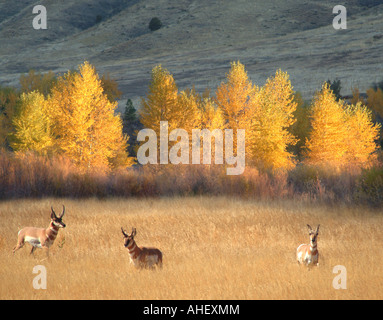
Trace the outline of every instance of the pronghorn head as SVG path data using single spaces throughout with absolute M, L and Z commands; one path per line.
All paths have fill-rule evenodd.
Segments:
M 121 226 L 122 233 L 124 237 L 124 246 L 127 247 L 134 241 L 134 237 L 136 234 L 136 229 L 134 228 L 132 228 L 132 231 L 130 235 L 129 235 L 124 231 L 122 227 Z
M 51 222 L 56 226 L 59 228 L 65 228 L 66 226 L 62 221 L 62 219 L 65 213 L 65 207 L 63 204 L 63 210 L 60 216 L 58 218 L 55 213 L 52 206 L 51 209 Z
M 311 244 L 315 245 L 314 244 L 316 243 L 319 230 L 319 226 L 321 225 L 318 225 L 316 231 L 313 230 L 311 226 L 307 224 L 309 231 L 310 240 Z

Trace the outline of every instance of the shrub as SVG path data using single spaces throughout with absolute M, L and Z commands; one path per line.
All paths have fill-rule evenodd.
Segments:
M 153 18 L 152 18 L 149 24 L 149 28 L 151 31 L 155 31 L 161 28 L 162 27 L 162 23 L 160 19 L 156 17 L 155 17 Z
M 356 200 L 374 206 L 379 206 L 383 204 L 383 167 L 372 167 L 374 168 L 367 169 L 362 172 L 358 186 L 356 194 Z
M 302 193 L 310 193 L 315 185 L 316 185 L 319 179 L 319 175 L 318 168 L 308 165 L 297 165 L 293 170 L 289 171 L 288 176 L 288 180 L 289 184 L 294 188 L 294 192 L 301 194 Z
M 357 200 L 354 196 L 358 180 L 361 171 L 359 167 L 352 167 L 344 168 L 342 171 L 334 170 L 330 167 L 303 165 L 297 165 L 294 169 L 289 171 L 287 180 L 290 186 L 293 190 L 293 194 L 299 197 L 308 198 L 312 200 L 319 200 L 328 203 L 336 203 L 340 202 L 347 203 L 352 203 L 353 200 Z

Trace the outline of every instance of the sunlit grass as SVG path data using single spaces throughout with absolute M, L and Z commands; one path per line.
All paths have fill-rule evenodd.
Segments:
M 383 254 L 379 248 L 383 240 L 383 213 L 359 208 L 310 206 L 301 202 L 282 201 L 269 203 L 221 197 L 174 198 L 150 199 L 71 200 L 57 199 L 4 201 L 0 203 L 0 299 L 383 299 L 383 277 L 381 273 Z M 12 249 L 16 243 L 18 230 L 25 226 L 48 227 L 51 204 L 58 210 L 63 203 L 67 207 L 64 220 L 68 227 L 60 231 L 46 261 L 43 250 L 36 250 L 34 257 L 29 255 L 30 248 L 28 244 L 13 256 Z M 136 242 L 140 246 L 155 246 L 163 252 L 164 265 L 162 270 L 137 270 L 130 264 L 128 253 L 123 244 L 120 226 L 130 230 L 132 226 L 137 228 Z M 320 266 L 309 271 L 304 267 L 300 267 L 295 260 L 295 251 L 298 245 L 308 241 L 307 223 L 314 225 L 321 224 L 318 243 Z M 47 290 L 33 290 L 33 266 L 43 264 L 47 269 Z M 332 285 L 335 275 L 332 271 L 335 265 L 344 265 L 347 270 L 347 290 L 335 290 Z

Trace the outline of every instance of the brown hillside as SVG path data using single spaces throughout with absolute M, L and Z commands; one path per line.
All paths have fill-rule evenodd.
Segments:
M 239 60 L 245 64 L 250 76 L 255 83 L 261 84 L 280 67 L 289 73 L 295 89 L 301 91 L 305 98 L 310 98 L 324 80 L 339 78 L 342 82 L 342 95 L 350 94 L 352 86 L 358 86 L 362 92 L 373 83 L 382 79 L 381 53 L 383 48 L 383 4 L 373 0 L 364 1 L 356 0 L 347 2 L 348 30 L 335 30 L 332 26 L 334 4 L 327 1 L 297 1 L 291 2 L 274 0 L 266 1 L 243 0 L 239 1 L 145 0 L 89 0 L 60 2 L 29 0 L 18 0 L 9 5 L 9 1 L 0 1 L 0 84 L 18 86 L 19 75 L 30 70 L 64 72 L 87 60 L 94 64 L 101 74 L 108 72 L 118 83 L 123 93 L 122 104 L 130 97 L 135 102 L 146 93 L 152 67 L 160 63 L 172 73 L 181 89 L 193 85 L 200 91 L 207 87 L 214 89 L 225 77 L 230 61 Z M 48 30 L 34 30 L 32 26 L 32 7 L 40 3 L 47 8 Z M 153 32 L 148 29 L 150 18 L 157 16 L 164 26 L 159 30 Z

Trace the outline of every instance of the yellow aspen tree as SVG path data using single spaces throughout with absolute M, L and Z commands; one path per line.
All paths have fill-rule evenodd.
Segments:
M 254 98 L 257 91 L 257 87 L 253 85 L 249 78 L 245 69 L 245 66 L 239 62 L 232 62 L 230 71 L 226 76 L 226 81 L 221 83 L 221 85 L 217 88 L 215 101 L 218 107 L 221 111 L 225 122 L 225 128 L 233 130 L 233 149 L 235 153 L 237 149 L 237 129 L 245 129 L 245 134 L 246 146 L 245 150 L 246 154 L 246 158 L 248 158 L 250 152 L 247 148 L 252 116 L 254 111 Z
M 127 142 L 127 137 L 122 134 L 122 119 L 115 112 L 118 102 L 110 102 L 102 87 L 101 81 L 93 66 L 85 61 L 79 68 L 79 72 L 69 72 L 58 80 L 57 85 L 53 88 L 49 101 L 50 114 L 54 124 L 54 132 L 57 138 L 58 147 L 77 165 L 84 170 L 91 170 L 95 169 L 108 170 L 116 166 L 127 166 L 132 163 L 126 154 Z
M 198 125 L 196 128 L 200 129 L 201 137 L 199 141 L 200 143 L 200 160 L 202 164 L 204 160 L 203 152 L 204 154 L 204 146 L 206 150 L 210 150 L 206 152 L 207 158 L 210 152 L 211 163 L 217 163 L 215 158 L 216 152 L 216 146 L 222 146 L 222 152 L 223 150 L 224 134 L 223 130 L 225 127 L 225 121 L 222 110 L 216 106 L 213 99 L 207 95 L 205 96 L 198 96 Z M 207 130 L 208 134 L 204 137 L 203 133 Z M 218 128 L 218 132 L 214 131 Z
M 340 168 L 345 165 L 347 152 L 347 141 L 349 134 L 347 126 L 344 108 L 343 101 L 336 102 L 336 98 L 328 84 L 325 83 L 322 87 L 322 90 L 315 95 L 311 110 L 311 131 L 308 139 L 306 139 L 306 162 L 318 166 L 329 166 L 335 168 Z
M 216 103 L 221 110 L 225 119 L 227 128 L 234 129 L 241 129 L 241 126 L 245 126 L 248 115 L 252 108 L 252 99 L 254 94 L 255 88 L 249 78 L 245 69 L 245 66 L 239 62 L 232 62 L 230 70 L 226 77 L 226 82 L 221 83 L 216 92 Z
M 178 89 L 172 75 L 160 65 L 153 68 L 151 76 L 151 82 L 149 86 L 149 92 L 146 98 L 142 98 L 141 103 L 141 107 L 139 112 L 140 116 L 140 120 L 144 127 L 155 131 L 158 137 L 160 133 L 160 121 L 168 121 L 169 125 L 169 129 L 176 128 L 181 117 L 183 116 L 181 111 L 178 107 Z
M 194 90 L 186 90 L 179 93 L 177 86 L 173 77 L 166 69 L 159 65 L 152 69 L 152 77 L 147 97 L 141 100 L 140 120 L 144 127 L 152 129 L 159 135 L 160 121 L 168 121 L 169 131 L 177 128 L 184 129 L 189 132 L 198 125 L 198 112 L 197 97 Z
M 359 88 L 355 87 L 353 87 L 352 90 L 352 96 L 351 101 L 350 99 L 351 104 L 355 105 L 359 102 L 360 102 L 364 105 L 366 105 L 366 102 L 360 94 Z
M 191 135 L 192 130 L 199 127 L 199 110 L 198 106 L 199 102 L 198 103 L 199 98 L 197 94 L 194 89 L 188 89 L 180 92 L 178 96 L 177 105 L 177 109 L 180 115 L 178 121 L 174 121 L 176 126 L 180 128 L 184 129 Z
M 44 74 L 36 73 L 32 68 L 27 75 L 23 74 L 21 75 L 19 80 L 22 93 L 28 93 L 33 91 L 37 91 L 42 93 L 46 98 L 57 81 L 55 74 L 51 71 Z
M 36 91 L 33 91 L 27 94 L 23 93 L 20 98 L 20 103 L 18 111 L 13 120 L 15 131 L 10 137 L 11 145 L 14 151 L 18 152 L 33 151 L 38 154 L 46 156 L 53 153 L 55 146 L 55 140 L 51 131 L 52 124 L 48 114 L 47 102 L 44 97 L 44 95 Z
M 365 106 L 363 106 L 360 102 L 354 105 L 349 106 L 346 110 L 346 117 L 348 132 L 349 134 L 347 140 L 347 162 L 349 165 L 363 167 L 371 165 L 377 157 L 376 152 L 378 147 L 375 141 L 379 138 L 380 124 L 374 124 L 372 120 L 372 112 Z
M 374 122 L 378 122 L 383 123 L 383 90 L 379 87 L 375 89 L 373 88 L 368 89 L 367 92 L 367 102 L 365 103 L 372 112 L 372 118 Z M 382 147 L 383 145 L 383 128 L 381 126 L 380 132 L 379 143 Z
M 383 119 L 383 90 L 379 88 L 378 87 L 375 91 L 373 88 L 371 88 L 367 90 L 367 106 L 373 111 L 375 118 L 379 118 Z
M 223 129 L 225 125 L 225 119 L 223 114 L 222 109 L 218 108 L 214 102 L 212 98 L 207 97 L 205 98 L 201 98 L 198 105 L 199 105 L 198 112 L 199 110 L 199 128 L 203 129 L 207 129 L 211 131 L 215 129 Z
M 274 77 L 267 79 L 266 84 L 260 88 L 256 95 L 256 101 L 251 124 L 251 130 L 249 138 L 249 148 L 252 159 L 259 168 L 270 170 L 283 170 L 291 168 L 294 164 L 293 155 L 287 150 L 289 146 L 296 144 L 297 140 L 290 131 L 290 127 L 295 123 L 294 113 L 296 110 L 297 103 L 294 99 L 294 92 L 287 73 L 278 70 Z
M 182 149 L 189 154 L 183 154 L 183 158 L 182 163 L 186 163 L 186 159 L 190 159 L 190 151 L 191 141 L 190 139 L 192 130 L 198 126 L 198 110 L 197 97 L 194 90 L 187 90 L 179 92 L 173 76 L 165 69 L 160 65 L 153 68 L 151 80 L 147 97 L 141 100 L 140 120 L 144 128 L 151 129 L 156 133 L 157 139 L 157 146 L 160 139 L 161 128 L 160 125 L 161 121 L 167 122 L 167 129 L 169 134 L 169 140 L 173 140 L 167 144 L 168 155 L 171 155 L 173 146 L 180 142 L 179 138 L 182 140 Z M 178 141 L 174 141 L 175 137 L 171 137 L 170 134 L 175 129 L 185 130 L 188 134 L 187 138 L 177 137 Z M 167 156 L 164 152 L 162 156 L 158 157 L 162 163 L 167 163 Z M 181 152 L 181 147 L 177 155 Z
M 104 90 L 104 92 L 108 98 L 110 102 L 114 102 L 121 97 L 122 93 L 118 88 L 118 84 L 115 80 L 111 79 L 109 73 L 102 75 L 101 80 L 101 84 Z
M 193 143 L 192 139 L 193 129 L 197 129 L 200 125 L 199 110 L 199 95 L 196 93 L 194 88 L 192 89 L 188 89 L 180 92 L 178 96 L 177 107 L 182 114 L 176 123 L 172 123 L 172 127 L 183 129 L 187 132 L 189 141 L 188 145 L 189 147 L 189 164 L 192 160 L 192 153 Z M 169 147 L 174 145 L 176 143 L 169 143 Z M 183 140 L 186 144 L 186 135 Z M 181 141 L 178 139 L 183 139 L 179 136 L 177 141 Z M 186 146 L 184 150 L 186 152 Z

